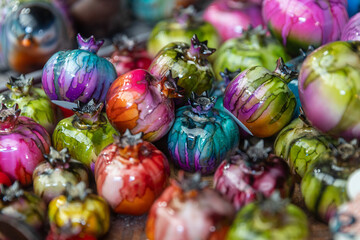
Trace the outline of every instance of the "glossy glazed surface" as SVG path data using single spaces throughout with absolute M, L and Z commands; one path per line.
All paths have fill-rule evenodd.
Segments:
M 291 120 L 296 104 L 295 96 L 288 87 L 286 80 L 280 76 L 270 71 L 263 67 L 257 66 L 248 69 L 239 74 L 227 87 L 225 91 L 223 103 L 225 108 L 231 112 L 237 118 L 249 129 L 254 136 L 261 137 L 270 137 L 279 131 Z
M 159 140 L 162 137 L 168 132 L 172 125 L 175 117 L 173 100 L 169 98 L 163 93 L 160 81 L 145 70 L 138 69 L 129 72 L 119 77 L 111 86 L 106 97 L 106 112 L 110 122 L 120 133 L 124 133 L 127 128 L 134 134 L 141 132 L 144 132 L 144 140 L 153 141 Z
M 98 57 L 96 53 L 103 43 L 103 41 L 96 42 L 93 37 L 83 40 L 79 34 L 78 39 L 79 49 L 66 51 L 61 51 L 56 53 L 48 60 L 43 69 L 42 82 L 45 92 L 51 100 L 60 100 L 72 102 L 80 101 L 85 103 L 93 99 L 98 102 L 104 102 L 106 94 L 111 84 L 117 77 L 115 69 L 113 65 L 109 61 L 104 58 Z
M 331 217 L 335 214 L 338 207 L 349 200 L 346 191 L 347 180 L 351 173 L 357 169 L 359 165 L 360 157 L 351 157 L 348 159 L 336 158 L 331 152 L 322 154 L 318 160 L 311 165 L 301 182 L 301 191 L 304 198 L 307 209 L 311 212 L 315 214 L 322 220 L 327 223 Z
M 360 42 L 333 42 L 319 48 L 307 57 L 301 69 L 299 77 L 299 92 L 300 98 L 305 114 L 312 125 L 323 132 L 338 137 L 349 139 L 360 137 L 360 112 L 356 110 L 360 108 L 360 100 L 358 96 L 360 92 L 360 84 L 358 80 L 360 77 L 360 56 L 359 52 L 360 46 Z
M 340 41 L 359 41 L 360 39 L 360 13 L 359 13 L 355 15 L 347 22 L 347 23 L 343 29 L 342 32 Z M 360 0 L 359 2 L 359 8 L 360 6 Z
M 57 124 L 52 137 L 54 147 L 59 151 L 65 148 L 69 148 L 69 154 L 75 159 L 83 163 L 87 166 L 93 169 L 95 161 L 102 150 L 107 146 L 113 142 L 113 136 L 118 134 L 106 118 L 106 114 L 101 112 L 102 106 L 90 113 L 86 113 L 76 110 L 76 114 L 68 118 L 63 119 Z M 91 116 L 91 122 L 86 122 L 86 118 Z
M 187 23 L 181 23 L 174 19 L 164 20 L 157 23 L 150 34 L 147 44 L 147 49 L 151 57 L 155 57 L 164 47 L 173 42 L 182 42 L 187 44 L 191 44 L 190 38 L 196 33 L 199 38 L 201 42 L 207 40 L 210 48 L 217 48 L 220 43 L 220 37 L 213 25 L 207 22 L 199 21 L 191 21 Z
M 22 221 L 39 231 L 45 226 L 46 216 L 46 205 L 44 201 L 40 198 L 34 194 L 29 192 L 25 192 L 21 189 L 14 185 L 18 183 L 14 183 L 11 187 L 3 189 L 0 195 L 1 196 L 0 203 L 0 213 L 2 214 Z
M 50 203 L 48 207 L 48 215 L 51 231 L 57 235 L 64 236 L 89 235 L 97 238 L 102 236 L 109 230 L 110 222 L 110 210 L 105 200 L 98 196 L 90 193 L 84 200 L 75 199 L 70 201 L 63 195 L 54 198 Z
M 239 140 L 239 132 L 238 127 L 234 120 L 226 113 L 222 111 L 214 109 L 210 109 L 202 113 L 197 112 L 192 106 L 184 106 L 177 110 L 175 122 L 168 136 L 168 149 L 172 160 L 177 167 L 189 172 L 200 172 L 203 174 L 210 174 L 214 172 L 219 165 L 226 157 L 234 152 L 238 146 Z
M 291 196 L 293 187 L 293 183 L 289 168 L 286 164 L 283 159 L 272 155 L 256 164 L 252 164 L 244 155 L 236 155 L 231 157 L 229 161 L 223 161 L 216 171 L 214 177 L 214 188 L 224 196 L 228 200 L 232 203 L 234 207 L 238 210 L 250 203 L 258 200 L 258 194 L 261 193 L 267 198 L 271 196 L 274 191 L 279 191 L 282 198 L 287 198 Z
M 286 47 L 288 51 L 294 54 L 298 53 L 299 48 L 307 49 L 310 44 L 316 47 L 339 39 L 342 30 L 348 20 L 347 7 L 346 1 L 340 0 L 264 0 L 262 6 L 263 18 L 272 34 L 278 38 Z
M 149 68 L 150 73 L 160 80 L 171 70 L 173 78 L 179 78 L 177 85 L 183 88 L 185 92 L 185 96 L 190 96 L 192 91 L 199 95 L 212 87 L 212 84 L 215 80 L 214 72 L 211 65 L 206 56 L 200 54 L 198 55 L 193 55 L 189 54 L 192 45 L 182 42 L 176 42 L 166 45 L 157 55 Z
M 170 174 L 169 164 L 164 154 L 149 142 L 144 141 L 140 141 L 132 145 L 124 146 L 116 144 L 112 144 L 105 148 L 100 154 L 95 166 L 95 176 L 98 194 L 105 199 L 116 213 L 136 215 L 141 215 L 149 211 L 152 204 L 165 188 L 168 182 L 168 178 Z
M 307 217 L 303 211 L 293 204 L 287 204 L 280 209 L 268 212 L 264 210 L 262 210 L 259 203 L 250 203 L 239 211 L 233 224 L 230 229 L 226 239 L 229 240 L 236 240 L 255 239 L 270 240 L 274 239 L 281 240 L 286 240 L 290 239 L 297 240 L 303 240 L 308 239 L 308 233 L 309 235 Z
M 261 30 L 261 28 L 258 28 L 244 33 L 243 36 L 231 39 L 222 44 L 216 54 L 216 58 L 214 62 L 214 69 L 217 79 L 220 79 L 220 72 L 223 72 L 227 67 L 230 71 L 234 71 L 238 69 L 244 70 L 251 67 L 258 66 L 262 66 L 269 69 L 274 69 L 276 66 L 276 60 L 281 56 L 286 62 L 289 58 L 285 51 L 284 47 L 280 43 L 270 36 L 266 36 L 266 31 Z
M 0 95 L 0 103 L 4 103 L 8 108 L 12 107 L 16 102 L 21 110 L 21 116 L 25 116 L 31 118 L 45 128 L 49 134 L 52 134 L 56 124 L 56 118 L 55 109 L 51 102 L 43 90 L 39 88 L 32 87 L 32 79 L 11 78 L 7 85 L 10 90 L 9 94 L 4 94 Z M 22 84 L 23 80 L 26 83 Z
M 71 39 L 73 34 L 69 24 L 59 10 L 48 0 L 18 0 L 20 1 L 5 0 L 0 3 L 0 46 L 1 50 L 0 55 L 0 66 L 3 65 L 9 67 L 14 70 L 21 73 L 26 73 L 41 69 L 49 58 L 56 52 L 63 49 L 71 47 Z
M 218 193 L 213 190 L 209 189 L 200 190 L 200 192 L 193 190 L 189 192 L 184 192 L 177 184 L 172 183 L 156 201 L 152 206 L 148 218 L 146 226 L 146 234 L 149 240 L 188 240 L 197 239 L 201 240 L 220 239 L 224 239 L 226 235 L 228 228 L 232 221 L 234 216 L 234 210 L 231 204 L 222 198 Z
M 48 153 L 51 142 L 50 136 L 44 128 L 28 117 L 18 116 L 21 111 L 16 111 L 18 112 L 4 121 L 0 122 L 0 169 L 9 176 L 12 181 L 17 180 L 22 184 L 20 185 L 29 186 L 32 182 L 32 174 L 37 164 L 44 160 L 43 154 Z M 0 110 L 0 114 L 3 114 L 4 110 Z
M 233 38 L 241 36 L 245 30 L 249 28 L 249 26 L 255 27 L 259 25 L 264 25 L 262 18 L 261 11 L 261 7 L 256 4 L 251 4 L 237 3 L 234 1 L 229 1 L 219 0 L 215 1 L 208 6 L 203 14 L 204 20 L 211 23 L 217 30 L 221 37 L 223 41 Z
M 330 145 L 333 144 L 333 140 L 329 137 L 323 134 L 312 127 L 303 122 L 301 119 L 297 118 L 284 128 L 281 131 L 278 135 L 274 143 L 274 150 L 276 155 L 281 157 L 287 161 L 293 174 L 296 174 L 303 178 L 309 166 L 318 159 L 321 154 L 326 151 L 330 149 Z
M 58 156 L 57 152 L 52 148 L 48 156 L 47 154 L 46 161 L 40 163 L 35 169 L 33 173 L 33 185 L 34 193 L 39 196 L 43 199 L 48 203 L 54 198 L 64 194 L 66 185 L 70 183 L 70 184 L 75 185 L 82 181 L 88 186 L 90 182 L 89 173 L 89 169 L 85 165 L 78 161 L 73 159 L 68 155 L 68 151 L 62 150 Z

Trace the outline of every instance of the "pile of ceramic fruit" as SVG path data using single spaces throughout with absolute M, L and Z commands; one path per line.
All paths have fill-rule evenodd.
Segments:
M 360 236 L 358 221 L 360 152 L 357 140 L 360 136 L 360 32 L 360 13 L 350 19 L 346 8 L 360 2 L 341 0 L 273 0 L 255 1 L 220 0 L 212 2 L 200 17 L 192 7 L 176 13 L 174 18 L 158 22 L 149 36 L 146 49 L 126 36 L 118 42 L 116 51 L 108 58 L 98 57 L 97 52 L 104 42 L 77 35 L 78 49 L 55 52 L 42 67 L 42 88 L 33 87 L 32 79 L 25 76 L 11 77 L 7 84 L 9 91 L 0 97 L 0 223 L 4 215 L 18 222 L 19 228 L 27 225 L 33 233 L 48 239 L 99 239 L 109 231 L 111 213 L 131 215 L 147 214 L 146 233 L 148 239 L 309 239 L 307 216 L 301 209 L 290 203 L 294 185 L 300 183 L 302 196 L 308 211 L 325 223 L 329 223 L 335 239 L 352 239 Z M 37 12 L 33 10 L 18 16 L 10 15 L 2 23 L 2 56 L 11 62 L 13 56 L 20 69 L 28 69 L 32 61 L 12 54 L 28 52 L 39 58 L 31 41 L 36 41 L 25 34 L 20 45 L 9 44 L 13 31 L 32 24 L 33 28 L 52 27 L 51 23 L 36 25 Z M 201 175 L 213 177 L 213 187 L 201 181 Z M 52 39 L 36 36 L 48 43 Z M 178 172 L 175 177 L 170 179 L 170 172 Z

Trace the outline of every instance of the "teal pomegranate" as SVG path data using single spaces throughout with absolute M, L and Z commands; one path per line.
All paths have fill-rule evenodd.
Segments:
M 224 72 L 227 67 L 230 71 L 234 71 L 240 68 L 241 70 L 256 66 L 261 66 L 270 69 L 274 69 L 276 66 L 276 62 L 279 57 L 283 58 L 285 62 L 289 60 L 289 58 L 281 44 L 273 38 L 266 35 L 266 30 L 264 30 L 260 27 L 246 31 L 241 37 L 230 39 L 221 45 L 217 52 L 216 59 L 213 66 L 217 79 L 220 79 L 220 72 Z
M 76 114 L 59 122 L 54 131 L 53 138 L 53 146 L 59 151 L 64 148 L 68 148 L 70 156 L 85 164 L 93 169 L 94 165 L 98 155 L 105 147 L 113 142 L 113 135 L 117 133 L 108 121 L 104 113 L 100 113 L 103 107 L 103 103 L 95 104 L 93 100 L 86 104 L 78 102 L 78 107 L 73 109 Z
M 293 174 L 300 176 L 302 178 L 305 174 L 310 164 L 317 160 L 322 153 L 326 151 L 330 150 L 330 145 L 334 142 L 331 138 L 325 135 L 314 128 L 305 120 L 298 118 L 294 120 L 287 126 L 278 134 L 274 144 L 274 150 L 276 155 L 281 157 L 287 161 Z
M 33 78 L 26 78 L 23 74 L 19 78 L 15 77 L 10 77 L 7 87 L 9 88 L 10 92 L 6 94 L 0 95 L 0 103 L 3 103 L 9 108 L 17 103 L 21 111 L 21 116 L 31 117 L 33 120 L 41 125 L 46 129 L 49 134 L 53 134 L 52 133 L 56 125 L 56 116 L 54 108 L 50 100 L 42 89 L 33 87 Z

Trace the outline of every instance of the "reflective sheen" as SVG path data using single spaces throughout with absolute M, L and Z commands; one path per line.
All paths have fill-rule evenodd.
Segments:
M 299 77 L 299 94 L 303 109 L 309 121 L 314 127 L 327 134 L 348 139 L 356 138 L 360 138 L 360 111 L 357 110 L 360 108 L 360 100 L 358 96 L 360 92 L 360 85 L 357 83 L 360 78 L 360 56 L 359 52 L 360 46 L 360 42 L 335 42 L 322 46 L 307 57 L 302 66 Z
M 153 145 L 141 139 L 141 134 L 133 135 L 127 130 L 125 134 L 115 140 L 115 143 L 108 146 L 101 152 L 95 165 L 95 177 L 98 194 L 105 199 L 116 213 L 136 215 L 141 215 L 148 212 L 155 199 L 160 195 L 167 185 L 170 174 L 169 164 L 164 154 Z
M 348 23 L 345 26 L 342 31 L 341 37 L 341 41 L 360 41 L 360 13 L 358 13 L 350 19 Z M 360 6 L 360 0 L 359 2 L 359 8 Z

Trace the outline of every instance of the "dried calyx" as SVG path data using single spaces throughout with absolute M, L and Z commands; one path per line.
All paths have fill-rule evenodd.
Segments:
M 9 108 L 7 108 L 5 104 L 3 104 L 1 105 L 0 114 L 0 130 L 6 131 L 4 130 L 10 130 L 16 125 L 17 121 L 18 118 L 21 112 L 21 111 L 19 108 L 18 104 L 13 105 L 13 107 Z
M 196 11 L 193 5 L 191 5 L 186 8 L 182 8 L 177 11 L 175 11 L 174 16 L 174 17 L 178 23 L 185 26 L 189 26 L 195 23 L 196 21 Z
M 284 62 L 284 60 L 280 57 L 277 61 L 277 65 L 274 71 L 272 72 L 281 78 L 287 83 L 294 79 L 296 79 L 298 76 L 298 72 L 296 71 L 291 70 Z
M 286 207 L 290 202 L 290 200 L 281 198 L 280 192 L 277 190 L 275 191 L 274 191 L 270 197 L 271 198 L 267 198 L 263 195 L 259 193 L 257 197 L 260 201 L 260 207 L 263 213 L 268 214 L 274 215 L 282 213 L 286 211 Z
M 178 177 L 176 180 L 177 183 L 185 193 L 193 191 L 200 191 L 207 187 L 208 186 L 208 182 L 204 181 L 201 180 L 201 175 L 199 172 L 192 174 L 187 174 L 186 176 L 184 171 L 179 171 L 178 176 Z
M 136 47 L 136 42 L 133 38 L 129 38 L 127 35 L 122 35 L 115 37 L 113 40 L 114 46 L 117 50 L 118 51 L 133 51 Z
M 205 59 L 216 51 L 217 50 L 213 48 L 209 48 L 207 45 L 208 41 L 207 40 L 202 42 L 200 42 L 196 34 L 194 34 L 194 35 L 191 39 L 191 45 L 189 50 L 188 51 L 188 57 L 194 61 L 203 59 L 204 57 Z
M 246 153 L 245 158 L 247 164 L 251 165 L 255 165 L 264 161 L 268 156 L 272 149 L 271 147 L 267 147 L 265 148 L 264 144 L 264 140 L 262 140 L 258 141 L 255 145 L 251 146 L 250 147 L 250 143 L 246 140 L 244 142 L 244 147 L 243 151 Z
M 128 128 L 122 136 L 115 136 L 114 134 L 114 143 L 121 148 L 126 148 L 135 146 L 143 142 L 142 136 L 143 138 L 143 133 L 141 132 L 137 134 L 132 134 Z
M 106 117 L 101 114 L 104 105 L 105 104 L 101 103 L 96 104 L 93 98 L 87 103 L 83 103 L 79 101 L 77 103 L 77 107 L 72 109 L 75 113 L 76 117 L 74 119 L 74 124 L 77 128 L 82 129 L 93 129 L 99 127 L 99 126 L 107 123 Z
M 189 103 L 191 106 L 194 113 L 201 114 L 206 114 L 212 111 L 210 111 L 214 106 L 216 101 L 216 97 L 215 96 L 209 97 L 207 91 L 204 91 L 200 96 L 193 92 L 192 92 L 190 97 L 189 99 Z
M 241 41 L 243 41 L 243 39 L 245 39 L 257 45 L 258 45 L 258 47 L 264 46 L 266 43 L 265 39 L 266 39 L 267 30 L 265 29 L 260 25 L 254 28 L 252 25 L 249 25 L 247 29 L 243 32 L 243 36 L 241 38 L 237 38 Z
M 91 189 L 87 188 L 85 182 L 81 181 L 83 182 L 80 182 L 76 185 L 72 185 L 72 184 L 68 182 L 66 185 L 65 194 L 69 202 L 78 200 L 83 201 L 87 198 L 86 197 L 93 191 Z
M 349 161 L 354 160 L 358 161 L 358 160 L 360 156 L 360 150 L 358 146 L 358 140 L 356 139 L 351 140 L 353 141 L 347 142 L 343 139 L 339 139 L 339 145 L 336 147 L 332 146 L 332 155 L 334 156 L 337 161 L 344 162 L 351 162 Z
M 58 165 L 63 165 L 67 163 L 71 160 L 71 157 L 69 153 L 67 148 L 65 148 L 60 151 L 58 151 L 52 147 L 50 147 L 50 152 L 49 154 L 45 154 L 43 155 L 46 161 L 48 161 L 52 167 L 54 167 Z
M 171 70 L 169 70 L 166 75 L 162 78 L 161 83 L 161 90 L 163 94 L 167 97 L 172 98 L 181 98 L 183 97 L 185 92 L 184 90 L 185 89 L 177 85 L 179 78 L 179 77 L 174 78 L 173 79 Z
M 308 48 L 308 50 L 306 52 L 302 49 L 299 50 L 300 54 L 298 57 L 294 58 L 286 63 L 287 66 L 293 71 L 300 71 L 302 64 L 306 57 L 316 49 L 314 47 L 310 45 Z
M 16 181 L 9 187 L 7 187 L 2 184 L 0 184 L 0 187 L 1 192 L 0 194 L 2 203 L 3 202 L 10 202 L 24 195 L 24 193 L 23 189 L 20 188 L 20 185 L 18 181 Z
M 105 40 L 101 40 L 97 41 L 95 40 L 94 36 L 88 37 L 90 38 L 84 39 L 79 33 L 77 36 L 77 40 L 79 48 L 80 49 L 92 52 L 93 53 L 97 53 L 101 46 L 103 45 L 104 41 Z
M 236 71 L 231 71 L 227 68 L 225 68 L 224 72 L 220 72 L 220 75 L 225 83 L 225 85 L 228 85 L 241 71 L 240 69 L 234 70 Z
M 16 96 L 21 96 L 28 95 L 31 89 L 33 82 L 33 78 L 26 78 L 23 74 L 19 76 L 21 77 L 15 77 L 11 76 L 9 79 L 9 81 L 7 84 L 7 88 L 12 91 L 12 93 Z

